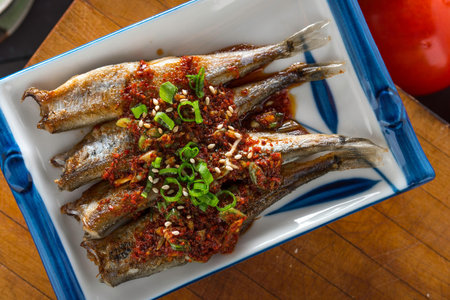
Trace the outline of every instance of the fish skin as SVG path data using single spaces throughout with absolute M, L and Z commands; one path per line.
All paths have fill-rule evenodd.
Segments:
M 290 162 L 296 160 L 300 160 L 304 158 L 321 152 L 330 151 L 352 151 L 359 152 L 366 155 L 374 165 L 378 164 L 382 159 L 383 154 L 388 150 L 375 144 L 368 139 L 362 138 L 347 137 L 342 135 L 334 134 L 311 134 L 295 135 L 288 133 L 278 133 L 252 132 L 248 136 L 258 142 L 256 146 L 260 146 L 262 151 L 279 152 L 282 154 L 283 162 Z
M 119 117 L 123 111 L 123 105 L 121 99 L 121 92 L 139 66 L 138 61 L 101 67 L 86 73 L 72 77 L 66 83 L 51 91 L 40 90 L 33 87 L 26 90 L 22 98 L 31 97 L 39 104 L 41 119 L 38 124 L 38 128 L 46 130 L 51 133 L 59 132 L 97 124 Z M 306 27 L 284 41 L 277 44 L 246 50 L 214 53 L 209 55 L 196 55 L 199 67 L 205 67 L 205 77 L 209 84 L 216 85 L 223 84 L 237 77 L 241 77 L 265 65 L 274 60 L 291 56 L 300 51 L 308 51 L 322 46 L 328 42 L 330 38 L 323 30 L 329 21 L 321 21 Z M 163 82 L 164 75 L 179 66 L 181 59 L 177 57 L 168 57 L 149 62 L 149 67 L 154 70 L 154 83 Z
M 125 184 L 118 187 L 112 188 L 109 182 L 103 181 L 96 184 L 83 193 L 79 200 L 65 204 L 61 208 L 61 213 L 73 216 L 82 224 L 85 234 L 85 238 L 92 239 L 97 239 L 105 236 L 121 225 L 129 221 L 138 213 L 144 209 L 152 205 L 155 199 L 157 198 L 155 194 L 150 194 L 148 200 L 138 196 L 134 198 L 135 202 L 131 204 L 130 199 L 123 200 L 126 195 L 140 195 L 143 188 L 134 186 L 129 184 Z M 117 214 L 117 210 L 121 212 L 126 211 L 127 215 L 121 214 Z
M 238 116 L 244 115 L 257 105 L 270 96 L 277 92 L 294 84 L 321 80 L 340 74 L 344 72 L 344 62 L 335 62 L 333 63 L 308 64 L 302 63 L 297 63 L 292 65 L 287 69 L 263 80 L 247 84 L 234 89 L 235 98 L 234 100 L 237 107 L 237 112 Z
M 85 184 L 102 177 L 103 173 L 113 160 L 113 153 L 121 153 L 134 147 L 134 140 L 131 134 L 126 130 L 120 127 L 116 126 L 115 122 L 110 122 L 96 127 L 89 133 L 76 145 L 68 152 L 57 155 L 51 159 L 51 163 L 56 166 L 64 166 L 63 172 L 61 178 L 55 181 L 60 189 L 71 191 Z
M 96 240 L 84 240 L 81 245 L 87 250 L 89 258 L 94 261 L 99 268 L 100 281 L 114 287 L 126 281 L 149 276 L 167 269 L 188 263 L 188 258 L 184 256 L 173 258 L 162 256 L 153 258 L 145 262 L 137 262 L 130 255 L 134 245 L 135 233 L 144 228 L 148 215 L 144 215 L 139 219 L 120 228 L 104 239 Z M 359 153 L 352 151 L 345 151 L 341 152 L 330 153 L 308 162 L 292 162 L 282 167 L 283 183 L 281 187 L 273 191 L 268 191 L 260 197 L 250 202 L 247 210 L 242 212 L 248 215 L 239 232 L 242 234 L 262 212 L 270 206 L 302 185 L 329 172 L 349 169 L 371 167 L 367 162 L 370 158 L 365 157 L 364 153 Z

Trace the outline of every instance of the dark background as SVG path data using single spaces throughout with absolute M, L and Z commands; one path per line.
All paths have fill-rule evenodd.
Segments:
M 72 0 L 35 0 L 31 9 L 25 20 L 11 37 L 0 43 L 0 78 L 8 75 L 22 69 L 27 62 L 72 2 Z M 450 86 L 441 92 L 416 98 L 428 107 L 443 119 L 450 123 Z

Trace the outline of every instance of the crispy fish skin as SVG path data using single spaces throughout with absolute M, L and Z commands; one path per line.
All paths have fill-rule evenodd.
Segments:
M 156 256 L 145 262 L 139 262 L 130 255 L 135 244 L 135 233 L 144 229 L 149 214 L 118 229 L 104 239 L 83 241 L 81 246 L 86 248 L 89 258 L 98 265 L 101 281 L 113 287 L 129 280 L 145 277 L 167 269 L 187 263 L 189 258 L 184 255 L 174 257 Z M 257 198 L 250 201 L 247 210 L 242 212 L 248 215 L 238 232 L 244 232 L 261 212 L 280 199 L 302 185 L 329 172 L 358 168 L 372 167 L 371 158 L 362 153 L 355 151 L 345 151 L 334 153 L 330 153 L 308 162 L 293 162 L 283 166 L 282 170 L 283 178 L 283 185 L 274 191 L 269 191 Z
M 60 189 L 71 191 L 85 184 L 102 177 L 104 171 L 112 162 L 114 153 L 121 153 L 134 147 L 134 141 L 132 135 L 126 130 L 120 127 L 116 126 L 115 122 L 109 122 L 95 128 L 89 133 L 76 145 L 70 151 L 55 156 L 51 161 L 54 166 L 64 166 L 62 175 L 60 179 L 55 181 Z
M 32 87 L 25 91 L 22 100 L 29 96 L 35 99 L 40 107 L 41 120 L 38 124 L 38 128 L 54 133 L 96 124 L 119 117 L 123 111 L 123 107 L 121 99 L 121 92 L 139 66 L 139 62 L 132 62 L 115 65 L 105 66 L 74 77 L 56 89 L 51 91 L 40 90 Z M 237 77 L 241 77 L 265 65 L 274 60 L 291 56 L 300 51 L 308 51 L 322 46 L 328 42 L 330 38 L 325 33 L 323 29 L 329 22 L 321 21 L 305 28 L 281 43 L 249 50 L 225 52 L 196 56 L 199 67 L 205 67 L 205 79 L 212 85 L 223 84 Z M 177 57 L 168 57 L 149 62 L 149 66 L 154 72 L 154 83 L 162 82 L 164 75 L 179 66 L 181 59 Z
M 97 239 L 105 236 L 119 226 L 132 219 L 135 214 L 150 206 L 156 198 L 154 194 L 148 199 L 139 196 L 143 187 L 136 187 L 129 184 L 125 184 L 115 188 L 112 188 L 109 182 L 103 181 L 96 184 L 86 191 L 83 194 L 79 200 L 68 203 L 61 207 L 61 213 L 74 216 L 82 225 L 87 238 Z M 122 212 L 127 212 L 126 216 Z M 117 213 L 119 210 L 122 214 Z

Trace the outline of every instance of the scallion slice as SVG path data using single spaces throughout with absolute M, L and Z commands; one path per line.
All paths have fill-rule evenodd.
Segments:
M 192 101 L 194 102 L 188 101 L 184 101 L 179 104 L 177 110 L 179 115 L 181 119 L 182 120 L 186 122 L 194 122 L 194 121 L 198 124 L 202 123 L 203 121 L 199 105 L 199 101 Z M 192 107 L 194 111 L 194 118 L 188 118 L 184 116 L 183 115 L 181 111 L 183 105 L 184 106 L 187 105 L 188 105 Z
M 178 173 L 178 169 L 176 168 L 164 168 L 166 169 L 161 169 L 159 172 L 160 175 L 177 175 Z
M 178 88 L 170 82 L 165 82 L 160 86 L 159 93 L 160 98 L 164 101 L 171 104 L 173 103 L 173 98 L 176 93 L 178 90 Z
M 200 174 L 202 178 L 208 186 L 209 185 L 214 181 L 212 180 L 214 180 L 212 175 L 209 170 L 207 166 L 207 163 L 203 162 L 199 162 L 196 167 L 196 169 Z
M 215 207 L 216 207 L 219 201 L 219 200 L 217 197 L 217 196 L 210 192 L 208 192 L 208 193 L 199 197 L 199 200 L 203 203 L 205 203 L 210 206 Z
M 147 139 L 145 135 L 141 135 L 138 141 L 138 146 L 140 150 L 145 150 L 148 146 L 149 145 L 145 145 L 145 143 Z
M 193 106 L 191 101 L 186 101 L 182 102 L 178 105 L 177 110 L 178 114 L 182 121 L 187 122 L 194 122 L 195 120 L 195 118 L 190 118 L 184 117 L 181 111 L 182 107 L 186 105 L 188 105 Z
M 162 112 L 157 112 L 154 118 L 155 121 L 164 126 L 170 130 L 171 130 L 174 128 L 175 124 L 174 122 L 166 113 Z
M 205 71 L 204 67 L 201 67 L 198 74 L 194 75 L 186 75 L 186 76 L 189 80 L 189 85 L 195 92 L 197 97 L 202 98 L 204 95 L 203 89 L 204 87 Z
M 161 163 L 162 159 L 161 157 L 156 157 L 154 161 L 151 163 L 152 167 L 156 168 L 160 168 L 161 167 Z
M 195 180 L 197 181 L 189 182 L 187 186 L 187 187 L 189 195 L 193 197 L 197 197 L 197 198 L 208 193 L 209 191 L 209 185 L 207 184 L 202 180 Z
M 153 183 L 148 180 L 147 181 L 146 186 L 141 194 L 141 195 L 143 198 L 147 198 L 148 196 L 148 194 L 151 190 L 153 186 Z
M 195 143 L 191 142 L 187 143 L 180 151 L 179 149 L 179 154 L 180 158 L 183 162 L 187 162 L 192 158 L 196 157 L 197 156 L 199 152 L 199 148 L 197 147 Z
M 131 109 L 131 110 L 133 114 L 136 119 L 139 119 L 144 112 L 146 113 L 148 112 L 147 108 L 145 104 L 140 104 L 132 108 Z
M 169 184 L 176 184 L 178 188 L 178 189 L 177 193 L 173 196 L 168 196 L 163 193 L 167 192 L 161 188 L 160 191 L 162 197 L 168 202 L 174 202 L 179 201 L 182 195 L 182 187 L 180 183 L 179 183 L 177 179 L 170 177 L 169 177 L 165 179 L 164 184 L 164 185 Z
M 227 190 L 220 190 L 216 195 L 218 199 L 221 195 L 225 195 L 224 194 L 232 197 L 233 201 L 227 205 L 223 207 L 217 206 L 216 205 L 217 210 L 222 211 L 220 212 L 226 211 L 236 206 L 237 200 L 235 195 L 229 191 Z M 219 200 L 220 202 L 220 199 Z
M 178 169 L 178 175 L 181 181 L 186 182 L 190 182 L 194 180 L 196 174 L 194 168 L 190 163 L 185 162 L 183 163 L 182 163 Z

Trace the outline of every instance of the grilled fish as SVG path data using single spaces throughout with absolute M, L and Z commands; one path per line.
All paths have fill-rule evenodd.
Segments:
M 153 205 L 159 195 L 152 192 L 146 199 L 138 196 L 142 188 L 131 188 L 127 185 L 114 188 L 107 183 L 101 182 L 84 192 L 79 200 L 64 205 L 61 210 L 65 214 L 72 215 L 81 222 L 88 238 L 101 238 L 109 234 L 111 230 L 131 219 L 134 214 Z M 367 139 L 359 138 L 351 138 L 339 135 L 312 134 L 298 135 L 292 135 L 288 133 L 250 133 L 248 138 L 259 141 L 253 147 L 261 147 L 263 152 L 276 153 L 282 153 L 282 164 L 285 165 L 296 160 L 303 160 L 310 156 L 329 151 L 341 151 L 347 153 L 346 157 L 350 157 L 349 153 L 354 153 L 359 157 L 365 157 L 367 166 L 375 166 L 379 164 L 385 151 L 382 147 L 376 145 Z M 135 194 L 134 203 L 130 203 L 130 199 L 123 199 L 125 192 L 129 194 Z M 253 176 L 252 183 L 259 186 L 258 182 Z M 162 184 L 162 179 L 159 184 L 155 185 L 159 189 Z M 249 167 L 250 176 L 254 170 Z M 217 158 L 226 158 L 225 155 Z
M 122 91 L 127 83 L 133 79 L 134 74 L 140 67 L 140 62 L 133 62 L 102 67 L 80 75 L 75 76 L 59 87 L 51 91 L 42 90 L 32 87 L 25 91 L 22 100 L 29 96 L 35 99 L 40 107 L 40 113 L 42 118 L 38 124 L 38 128 L 47 130 L 51 133 L 59 132 L 96 124 L 114 119 L 122 115 L 124 107 L 124 101 L 122 101 Z M 192 56 L 198 68 L 205 67 L 205 80 L 212 85 L 220 85 L 238 77 L 241 77 L 277 59 L 288 57 L 301 51 L 308 51 L 322 46 L 329 41 L 329 36 L 325 34 L 323 29 L 329 22 L 322 21 L 306 27 L 281 43 L 248 50 L 215 53 L 208 55 Z M 182 61 L 187 58 L 170 57 L 147 62 L 144 72 L 151 72 L 154 85 L 159 85 L 164 81 L 165 75 L 181 68 Z
M 130 150 L 132 146 L 133 138 L 132 134 L 129 130 L 115 126 L 115 122 L 109 122 L 94 128 L 93 131 L 86 135 L 73 149 L 68 152 L 57 155 L 51 160 L 55 166 L 64 167 L 61 179 L 56 181 L 60 189 L 71 191 L 81 186 L 101 177 L 106 168 L 110 165 L 113 160 L 113 153 L 121 153 L 126 150 Z M 263 80 L 232 89 L 233 96 L 236 107 L 235 112 L 237 116 L 241 117 L 248 112 L 255 106 L 273 94 L 293 84 L 324 79 L 343 72 L 343 63 L 317 64 L 313 64 L 309 65 L 301 63 L 297 63 L 285 70 L 275 74 Z
M 115 286 L 126 281 L 151 275 L 169 268 L 181 265 L 191 261 L 189 249 L 185 248 L 172 255 L 155 255 L 149 252 L 148 259 L 144 261 L 135 258 L 135 249 L 140 241 L 139 237 L 149 230 L 149 225 L 154 226 L 153 218 L 156 212 L 152 210 L 137 220 L 120 228 L 105 238 L 98 240 L 86 240 L 82 242 L 82 246 L 87 249 L 88 257 L 98 265 L 101 281 L 111 286 Z M 283 178 L 283 183 L 281 187 L 273 191 L 269 191 L 259 194 L 250 201 L 248 207 L 240 211 L 246 215 L 240 221 L 228 224 L 227 230 L 231 236 L 240 234 L 250 225 L 261 212 L 281 198 L 300 186 L 331 171 L 337 171 L 349 169 L 371 167 L 367 162 L 374 159 L 358 152 L 349 151 L 330 153 L 308 162 L 293 162 L 283 166 L 282 170 Z M 219 241 L 220 247 L 212 254 L 220 252 L 229 252 L 229 241 L 226 236 Z M 155 244 L 164 239 L 164 235 L 156 237 Z

